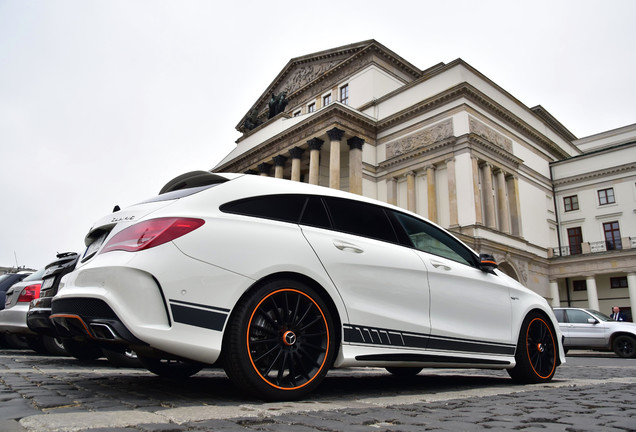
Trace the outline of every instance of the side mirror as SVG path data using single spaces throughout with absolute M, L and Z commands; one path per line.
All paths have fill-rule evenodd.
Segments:
M 493 256 L 489 254 L 480 254 L 479 259 L 480 257 L 480 269 L 483 271 L 493 273 L 494 271 L 498 266 Z
M 589 324 L 593 324 L 595 325 L 599 323 L 600 322 L 593 318 L 588 318 L 588 320 L 587 320 Z

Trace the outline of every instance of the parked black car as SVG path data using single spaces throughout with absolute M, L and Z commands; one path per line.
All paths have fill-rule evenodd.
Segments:
M 74 270 L 79 257 L 78 253 L 70 252 L 57 254 L 57 260 L 47 265 L 42 280 L 42 286 L 40 292 L 40 297 L 31 302 L 27 315 L 27 326 L 34 332 L 55 338 L 61 337 L 50 320 L 52 298 L 57 294 L 62 277 Z M 62 338 L 62 343 L 67 353 L 80 360 L 87 361 L 94 360 L 103 356 L 107 357 L 112 364 L 119 366 L 139 366 L 135 355 L 131 351 L 102 349 L 96 345 L 83 341 L 81 342 L 71 338 Z

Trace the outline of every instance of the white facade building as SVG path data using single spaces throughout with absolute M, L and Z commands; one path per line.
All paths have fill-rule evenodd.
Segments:
M 631 202 L 623 201 L 624 187 L 614 186 L 622 217 L 615 216 L 603 206 L 593 208 L 598 212 L 585 217 L 584 241 L 591 244 L 605 238 L 586 224 L 620 222 L 622 237 L 636 237 L 634 218 L 635 192 L 636 134 L 633 127 L 579 140 L 540 106 L 530 109 L 461 59 L 420 70 L 373 39 L 292 59 L 258 99 L 236 128 L 243 133 L 236 146 L 212 171 L 251 172 L 342 189 L 388 202 L 418 213 L 447 228 L 479 252 L 494 254 L 504 272 L 558 305 L 576 302 L 581 292 L 566 288 L 582 271 L 568 272 L 581 259 L 592 266 L 585 277 L 594 280 L 600 308 L 605 308 L 605 272 L 592 257 L 592 251 L 575 255 L 563 253 L 568 230 L 581 216 L 563 210 L 558 203 L 571 193 L 580 195 L 581 207 L 603 182 L 604 186 L 619 178 L 632 185 Z M 623 257 L 620 269 L 605 264 L 627 279 L 630 287 L 636 287 L 636 281 L 626 267 L 636 267 L 636 257 L 627 251 L 632 242 L 621 240 L 621 249 L 603 253 Z M 636 295 L 623 295 L 618 287 L 616 302 L 623 307 L 631 307 Z M 601 163 L 608 167 L 590 180 L 584 175 L 586 162 L 598 170 Z M 571 182 L 577 183 L 581 177 L 581 191 L 572 192 Z M 576 212 L 588 214 L 593 209 L 586 204 Z M 594 295 L 590 282 L 584 294 Z M 610 166 L 624 166 L 614 174 Z
M 556 228 L 560 247 L 554 248 L 551 263 L 551 284 L 554 298 L 560 300 L 560 304 L 594 308 L 608 314 L 612 306 L 617 305 L 623 309 L 629 307 L 631 311 L 636 310 L 636 124 L 573 141 L 585 154 L 552 163 L 555 197 L 559 220 Z

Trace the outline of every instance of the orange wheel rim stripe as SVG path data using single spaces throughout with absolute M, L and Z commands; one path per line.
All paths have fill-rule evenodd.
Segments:
M 556 367 L 556 349 L 553 350 L 554 354 L 554 360 L 553 358 L 552 368 L 547 375 L 543 376 L 536 370 L 530 357 L 530 353 L 528 349 L 526 349 L 527 354 L 529 363 L 532 368 L 538 376 L 544 379 L 550 376 L 554 371 Z M 554 341 L 554 337 L 551 330 L 549 325 L 541 318 L 534 318 L 529 324 L 527 329 L 526 338 L 526 346 L 528 339 L 528 334 L 530 330 L 532 323 L 536 321 L 539 321 L 544 324 L 550 336 L 552 342 L 552 346 L 556 348 Z
M 318 376 L 324 367 L 328 357 L 330 343 L 329 334 L 329 329 L 327 321 L 323 312 L 319 305 L 310 296 L 303 292 L 295 289 L 285 288 L 273 292 L 264 297 L 257 305 L 251 314 L 247 330 L 246 340 L 248 355 L 253 368 L 262 380 L 271 386 L 281 390 L 289 391 L 299 389 L 308 385 Z M 260 373 L 252 358 L 249 339 L 250 337 L 250 332 L 252 321 L 256 312 L 260 307 L 263 302 L 273 295 L 284 291 L 297 293 L 309 299 L 317 308 L 323 320 L 326 330 L 327 340 L 326 349 L 323 361 L 318 370 L 308 381 L 299 386 L 286 388 L 273 384 Z

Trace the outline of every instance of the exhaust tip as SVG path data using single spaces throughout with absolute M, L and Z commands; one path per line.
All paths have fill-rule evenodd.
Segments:
M 109 325 L 101 323 L 90 323 L 90 327 L 96 339 L 115 340 L 121 339 L 119 337 Z

